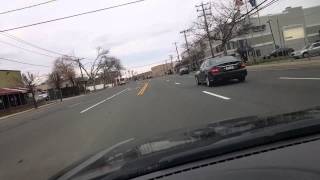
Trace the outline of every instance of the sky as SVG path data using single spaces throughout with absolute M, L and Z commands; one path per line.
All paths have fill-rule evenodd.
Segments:
M 173 43 L 178 41 L 179 47 L 179 52 L 183 51 L 182 45 L 184 41 L 183 37 L 179 32 L 184 29 L 190 27 L 197 18 L 196 5 L 202 2 L 201 0 L 147 0 L 140 3 L 96 13 L 64 20 L 6 32 L 41 47 L 61 53 L 81 57 L 89 58 L 82 62 L 88 64 L 96 55 L 96 48 L 99 47 L 110 50 L 110 54 L 121 59 L 123 65 L 129 70 L 133 70 L 140 72 L 149 70 L 152 65 L 159 64 L 169 58 L 169 55 L 176 55 L 175 47 Z M 125 3 L 131 0 L 58 0 L 48 4 L 20 11 L 4 14 L 0 14 L 0 30 L 65 16 Z M 54 61 L 57 55 L 34 48 L 18 42 L 0 34 L 0 58 L 8 58 L 34 64 L 44 65 L 49 67 L 40 67 L 9 62 L 0 60 L 0 69 L 12 69 L 44 75 L 50 73 Z M 293 7 L 300 6 L 308 7 L 320 4 L 320 0 L 278 0 L 280 1 L 262 11 L 261 15 L 266 14 L 279 13 L 289 6 Z M 0 8 L 0 12 L 18 8 L 47 1 L 48 0 L 11 0 L 2 4 Z M 25 51 L 8 45 L 7 43 L 30 50 L 49 55 L 54 57 L 49 57 Z M 217 2 L 221 0 L 213 0 Z

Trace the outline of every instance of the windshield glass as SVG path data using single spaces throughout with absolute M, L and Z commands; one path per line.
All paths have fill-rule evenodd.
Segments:
M 183 155 L 213 146 L 222 141 L 229 147 L 232 138 L 259 138 L 270 124 L 269 118 L 273 116 L 272 126 L 300 129 L 301 122 L 308 122 L 316 119 L 312 113 L 300 113 L 310 109 L 318 112 L 320 104 L 320 48 L 315 46 L 320 40 L 320 0 L 314 0 L 182 0 L 92 0 L 88 1 L 70 0 L 11 0 L 1 4 L 0 13 L 0 179 L 9 180 L 57 180 L 56 176 L 70 178 L 70 174 L 85 179 L 95 176 L 109 174 L 129 174 L 138 171 L 142 173 L 160 170 L 163 162 L 175 164 L 175 155 Z M 272 139 L 273 134 L 267 134 L 265 143 Z M 182 156 L 192 162 L 199 159 Z M 297 119 L 301 120 L 293 127 L 291 123 Z M 304 134 L 295 132 L 293 137 Z M 240 145 L 234 151 L 242 151 Z

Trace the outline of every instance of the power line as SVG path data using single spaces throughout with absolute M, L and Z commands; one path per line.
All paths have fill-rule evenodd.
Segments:
M 34 48 L 38 49 L 54 54 L 61 56 L 65 56 L 66 55 L 55 51 L 44 48 L 34 44 L 26 41 L 22 39 L 7 33 L 3 32 L 3 33 L 0 33 L 1 34 L 2 34 L 2 35 L 17 41 L 21 43 L 26 44 Z
M 41 53 L 27 49 L 19 46 L 17 46 L 13 44 L 7 42 L 1 41 L 0 42 L 0 43 L 5 44 L 9 46 L 11 46 L 25 51 L 35 54 L 44 56 L 52 58 L 57 58 L 57 57 L 46 54 Z
M 2 12 L 0 12 L 0 15 L 5 14 L 6 14 L 22 10 L 31 8 L 36 7 L 38 6 L 47 4 L 58 0 L 51 0 L 49 1 L 44 2 L 36 4 L 35 4 L 20 8 L 10 10 Z
M 237 20 L 241 20 L 242 18 L 255 13 L 260 10 L 257 9 L 269 0 L 265 0 L 259 4 L 246 13 L 241 15 L 241 16 L 237 18 Z M 252 12 L 256 10 L 256 12 L 252 13 Z
M 83 58 L 69 55 L 65 54 L 55 51 L 44 48 L 34 44 L 22 39 L 5 32 L 0 33 L 0 35 L 2 35 L 19 42 L 23 44 L 25 44 L 31 47 L 45 51 L 50 53 L 53 54 L 60 56 L 66 56 L 71 57 L 77 59 L 90 59 L 88 58 Z M 53 55 L 52 57 L 54 57 Z
M 67 19 L 75 17 L 89 14 L 98 12 L 107 10 L 121 7 L 146 1 L 147 0 L 136 0 L 138 1 L 134 1 L 117 5 L 112 6 L 95 10 L 72 15 L 59 18 L 49 20 L 36 23 L 20 26 L 12 28 L 1 30 L 0 31 L 1 32 L 5 32 L 20 29 L 29 27 L 39 25 L 56 21 Z
M 0 60 L 3 60 L 16 63 L 28 65 L 41 67 L 50 68 L 50 66 L 41 65 L 37 64 L 28 63 L 16 60 L 5 58 L 1 58 L 0 56 Z

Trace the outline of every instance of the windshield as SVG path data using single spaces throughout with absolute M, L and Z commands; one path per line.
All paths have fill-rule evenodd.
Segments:
M 320 49 L 315 46 L 320 40 L 320 1 L 282 0 L 99 0 L 84 1 L 73 0 L 12 0 L 1 4 L 0 11 L 0 180 L 19 180 L 24 179 L 41 180 L 72 173 L 78 177 L 77 171 L 85 180 L 96 174 L 129 173 L 132 167 L 158 171 L 157 161 L 194 148 L 210 147 L 219 141 L 227 142 L 226 138 L 255 137 L 250 135 L 269 128 L 265 120 L 271 117 L 283 118 L 282 114 L 291 114 L 290 117 L 311 120 L 310 116 L 300 116 L 296 113 L 320 106 Z M 281 127 L 275 122 L 274 126 Z M 271 135 L 265 138 L 270 140 Z

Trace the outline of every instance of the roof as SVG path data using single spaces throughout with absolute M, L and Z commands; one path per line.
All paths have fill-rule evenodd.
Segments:
M 28 91 L 28 89 L 24 88 L 0 88 L 0 95 L 8 95 L 12 94 L 27 93 Z
M 19 70 L 0 70 L 1 71 L 2 71 L 9 72 L 7 71 L 12 72 L 22 72 Z

